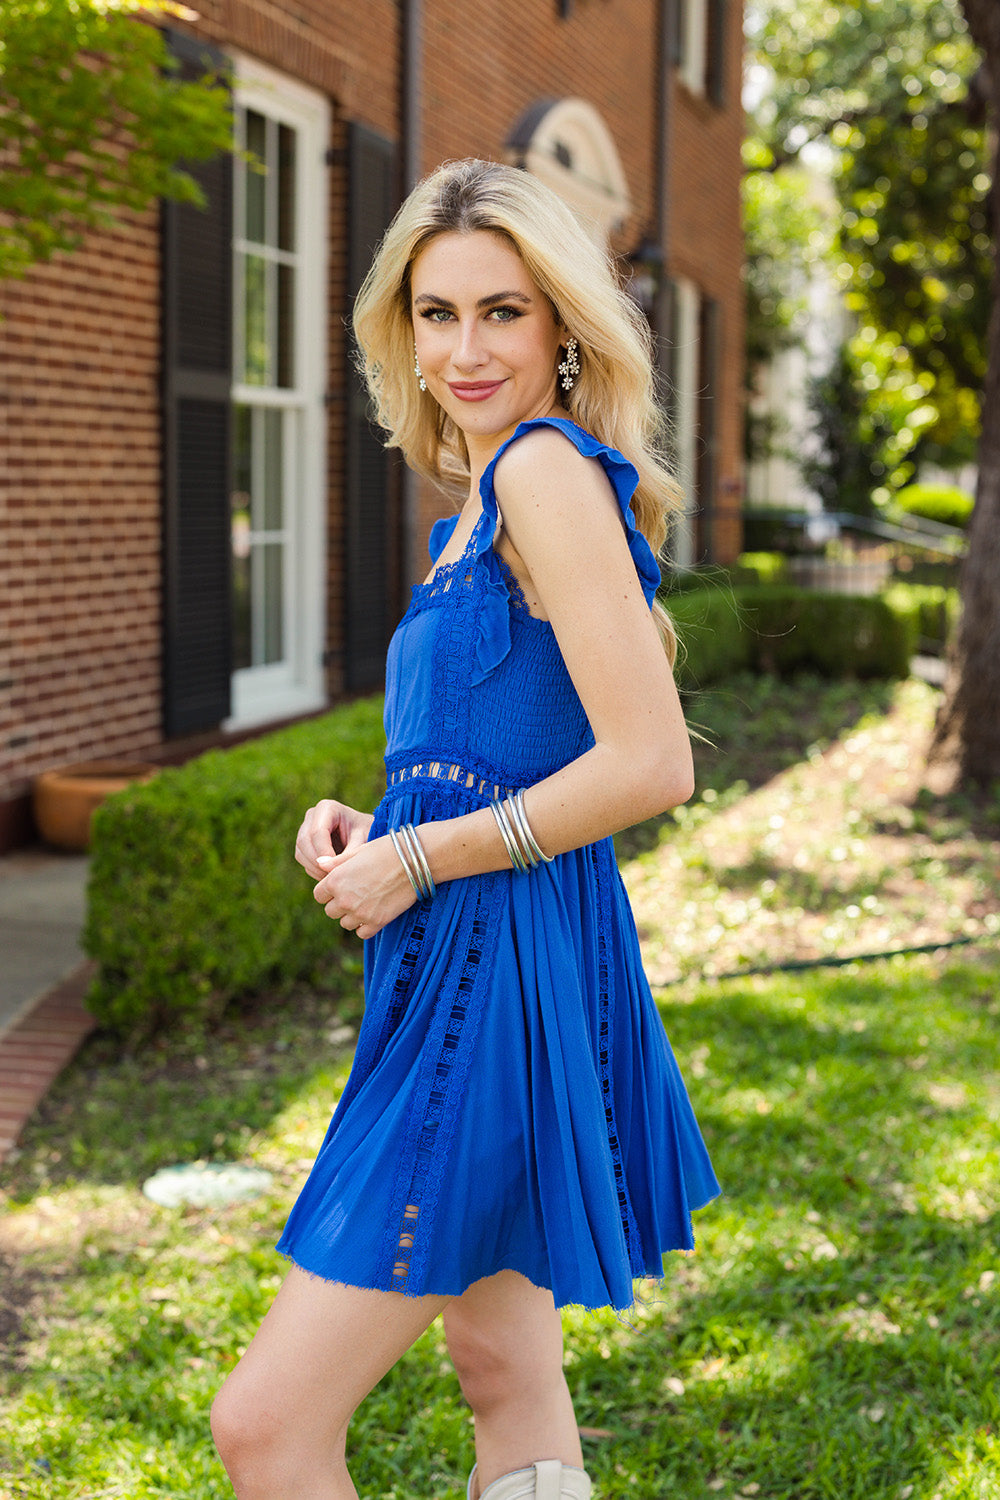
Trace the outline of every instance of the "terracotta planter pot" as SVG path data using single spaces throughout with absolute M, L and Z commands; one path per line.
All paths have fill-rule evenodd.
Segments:
M 33 812 L 39 832 L 46 842 L 61 849 L 82 851 L 89 847 L 91 820 L 94 811 L 107 796 L 137 781 L 148 781 L 159 768 L 146 762 L 109 760 L 85 763 L 58 768 L 38 775 L 33 784 Z

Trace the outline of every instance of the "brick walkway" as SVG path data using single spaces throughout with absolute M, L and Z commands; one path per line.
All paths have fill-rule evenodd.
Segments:
M 16 1144 L 22 1128 L 47 1090 L 96 1023 L 82 1004 L 95 966 L 87 961 L 35 1002 L 0 1038 L 0 1164 Z

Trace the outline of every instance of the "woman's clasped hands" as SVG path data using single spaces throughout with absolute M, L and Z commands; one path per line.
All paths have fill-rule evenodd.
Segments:
M 370 938 L 411 905 L 415 896 L 390 840 L 384 836 L 368 842 L 373 816 L 326 798 L 307 810 L 296 836 L 295 859 L 316 882 L 314 898 L 324 906 L 326 915 L 363 939 Z

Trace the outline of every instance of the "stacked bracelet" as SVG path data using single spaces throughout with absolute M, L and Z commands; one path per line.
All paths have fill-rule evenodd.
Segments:
M 389 829 L 389 835 L 400 861 L 418 900 L 432 898 L 436 893 L 436 886 L 431 873 L 429 865 L 413 824 L 405 824 L 398 830 Z
M 513 868 L 520 873 L 537 867 L 540 862 L 552 863 L 552 857 L 543 853 L 530 828 L 523 802 L 523 789 L 510 796 L 502 804 L 498 799 L 490 805 Z

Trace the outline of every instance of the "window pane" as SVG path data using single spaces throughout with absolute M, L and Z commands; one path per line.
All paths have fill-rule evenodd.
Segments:
M 295 308 L 294 304 L 295 272 L 293 267 L 280 264 L 277 268 L 277 385 L 284 388 L 294 387 L 295 381 L 295 371 L 294 324 Z
M 262 529 L 268 531 L 281 530 L 284 524 L 283 509 L 283 453 L 284 413 L 273 409 L 265 409 L 263 413 L 264 423 L 264 471 Z
M 283 581 L 284 547 L 283 543 L 268 543 L 259 548 L 263 564 L 263 588 L 262 655 L 260 665 L 281 661 L 284 655 L 283 634 L 284 596 Z
M 251 659 L 250 617 L 251 441 L 251 411 L 246 405 L 235 405 L 233 412 L 233 487 L 231 495 L 232 598 L 233 663 L 237 669 L 249 666 Z
M 251 489 L 251 408 L 242 404 L 234 404 L 233 409 L 233 471 L 234 505 L 238 494 L 242 494 L 246 503 L 249 504 L 249 493 Z
M 294 234 L 296 201 L 295 167 L 296 163 L 296 132 L 286 125 L 278 125 L 278 189 L 277 193 L 278 209 L 278 248 L 292 252 L 296 247 Z
M 248 240 L 261 244 L 265 242 L 266 224 L 267 140 L 266 119 L 256 111 L 246 111 L 246 147 L 255 159 L 246 163 L 244 170 L 245 176 L 245 216 L 244 237 Z
M 247 255 L 244 259 L 244 382 L 262 386 L 268 383 L 270 361 L 268 339 L 267 298 L 267 263 L 261 256 Z
M 251 648 L 250 572 L 251 566 L 251 556 L 249 546 L 243 555 L 234 552 L 232 563 L 232 630 L 233 666 L 236 671 L 252 665 Z

